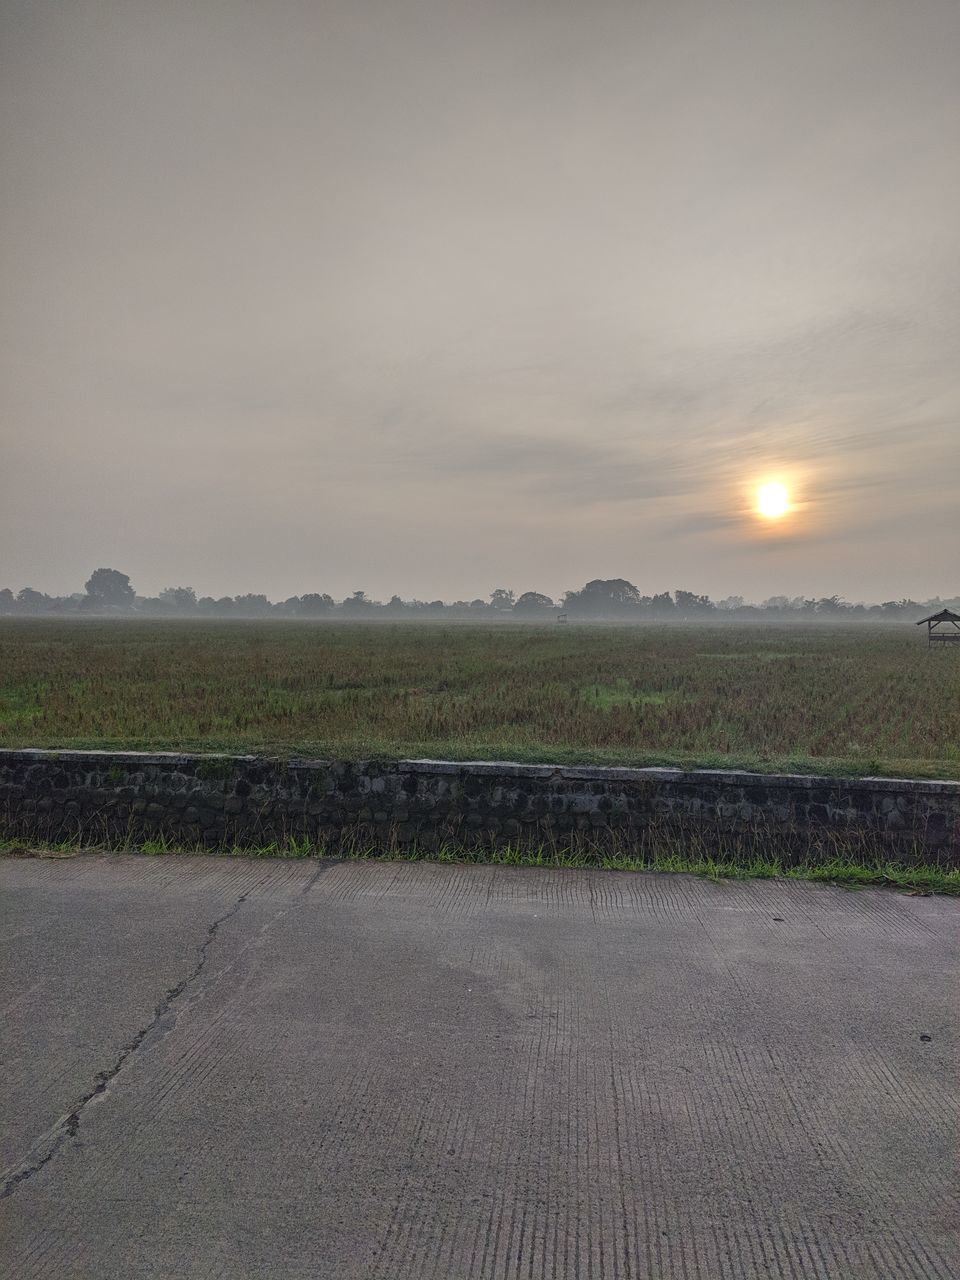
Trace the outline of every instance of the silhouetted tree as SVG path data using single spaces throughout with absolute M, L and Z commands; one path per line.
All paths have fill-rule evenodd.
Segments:
M 326 593 L 307 593 L 300 598 L 299 613 L 304 616 L 317 616 L 328 613 L 336 606 L 332 596 Z
M 49 602 L 49 597 L 42 593 L 30 587 L 25 587 L 18 592 L 17 597 L 17 603 L 25 608 L 33 610 L 38 609 Z
M 490 601 L 491 607 L 498 610 L 507 610 L 512 609 L 515 601 L 515 594 L 511 589 L 497 588 L 491 592 Z
M 97 568 L 86 583 L 85 588 L 88 600 L 95 607 L 109 609 L 127 609 L 133 606 L 135 599 L 135 592 L 127 575 L 110 568 Z
M 703 614 L 714 610 L 715 606 L 708 596 L 697 594 L 682 590 L 676 590 L 674 593 L 676 610 L 684 616 Z
M 589 582 L 578 592 L 566 592 L 562 606 L 569 612 L 583 616 L 596 617 L 607 617 L 637 613 L 641 600 L 639 589 L 633 584 L 623 579 L 602 580 L 596 579 Z
M 516 601 L 513 608 L 513 612 L 520 615 L 541 614 L 555 608 L 554 601 L 547 595 L 534 591 L 530 591 L 522 594 Z
M 269 616 L 272 606 L 266 595 L 249 593 L 244 595 L 234 597 L 233 603 L 235 608 L 231 611 L 242 616 L 255 617 Z
M 345 615 L 352 617 L 369 615 L 374 606 L 374 602 L 370 600 L 364 590 L 358 590 L 353 592 L 351 596 L 343 601 L 341 608 Z
M 159 594 L 159 599 L 178 612 L 192 612 L 196 609 L 197 603 L 196 593 L 192 587 L 181 587 L 165 587 Z
M 848 610 L 850 606 L 843 602 L 839 596 L 835 595 L 819 599 L 816 603 L 815 609 L 818 614 L 834 614 Z

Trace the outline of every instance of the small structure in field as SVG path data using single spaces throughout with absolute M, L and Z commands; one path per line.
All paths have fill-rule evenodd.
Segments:
M 557 616 L 557 623 L 563 625 L 568 623 L 568 616 L 566 612 L 560 612 Z
M 946 608 L 939 612 L 917 622 L 918 626 L 926 624 L 928 629 L 928 647 L 944 644 L 960 644 L 960 615 Z

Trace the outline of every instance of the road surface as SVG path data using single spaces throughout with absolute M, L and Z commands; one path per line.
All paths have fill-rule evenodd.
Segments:
M 715 884 L 687 877 L 582 871 L 179 857 L 90 856 L 0 862 L 4 951 L 0 1274 L 11 1277 L 398 1280 L 513 1277 L 606 1280 L 954 1278 L 960 1274 L 958 1191 L 960 903 L 944 898 L 772 882 Z

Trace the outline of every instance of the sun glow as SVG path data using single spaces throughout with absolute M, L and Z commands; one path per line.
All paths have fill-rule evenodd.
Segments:
M 785 486 L 779 482 L 767 482 L 758 487 L 756 495 L 756 511 L 763 518 L 773 520 L 783 517 L 790 509 L 790 503 L 789 494 Z

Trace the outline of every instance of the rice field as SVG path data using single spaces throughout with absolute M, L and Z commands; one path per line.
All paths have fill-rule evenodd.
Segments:
M 960 651 L 928 654 L 923 636 L 912 626 L 663 626 L 283 623 L 10 619 L 0 622 L 0 745 L 242 751 L 339 757 L 420 756 L 637 764 L 660 763 L 960 778 Z

